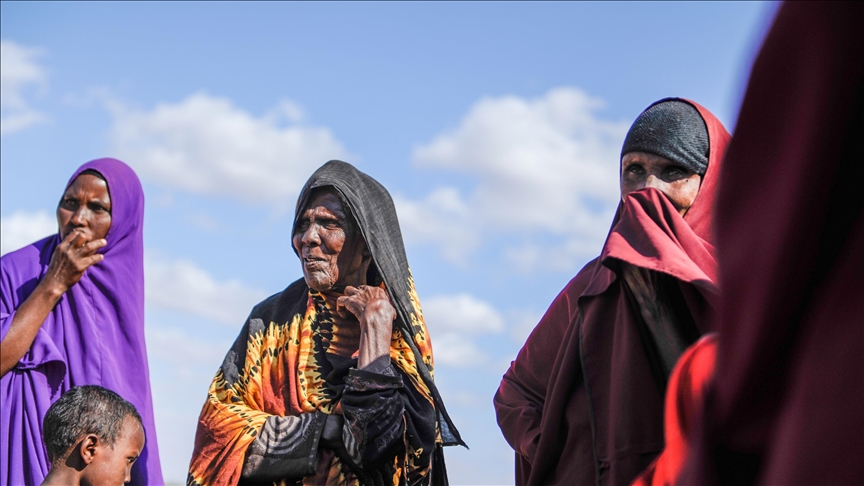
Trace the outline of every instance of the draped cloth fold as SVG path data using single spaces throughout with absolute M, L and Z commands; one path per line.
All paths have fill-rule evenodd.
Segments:
M 782 5 L 754 63 L 722 177 L 716 213 L 717 249 L 723 298 L 719 311 L 716 374 L 705 396 L 703 418 L 692 433 L 692 447 L 680 479 L 681 484 L 864 484 L 864 313 L 864 191 L 861 184 L 862 146 L 864 135 L 864 4 L 860 2 L 787 2 Z
M 701 411 L 704 404 L 705 394 L 715 373 L 718 334 L 712 333 L 703 337 L 684 352 L 671 374 L 665 400 L 664 423 L 665 445 L 664 450 L 651 465 L 634 480 L 633 486 L 668 486 L 676 483 L 690 450 L 690 435 L 701 419 Z
M 301 192 L 296 208 L 299 215 L 314 188 L 328 186 L 335 188 L 349 206 L 372 255 L 373 263 L 397 311 L 390 349 L 390 362 L 398 376 L 389 378 L 354 370 L 356 359 L 346 360 L 327 352 L 334 334 L 331 308 L 301 279 L 255 307 L 213 381 L 199 420 L 188 480 L 189 485 L 234 485 L 240 483 L 244 459 L 255 438 L 272 417 L 311 417 L 297 434 L 310 434 L 304 450 L 306 467 L 302 477 L 287 477 L 275 483 L 290 484 L 447 484 L 442 445 L 463 444 L 447 413 L 434 383 L 432 346 L 408 265 L 395 212 L 389 193 L 375 180 L 342 161 L 330 161 L 315 172 Z M 342 403 L 346 425 L 342 432 L 348 449 L 356 454 L 340 455 L 318 446 L 322 425 L 337 403 Z M 398 427 L 372 431 L 384 422 L 393 423 L 392 410 L 374 408 L 382 395 L 398 401 L 402 415 L 395 417 Z

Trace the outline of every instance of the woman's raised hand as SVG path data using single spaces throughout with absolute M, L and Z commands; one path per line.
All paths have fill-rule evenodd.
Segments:
M 0 377 L 10 371 L 29 349 L 46 318 L 63 294 L 79 281 L 86 269 L 105 258 L 96 251 L 106 245 L 106 239 L 91 240 L 90 236 L 79 230 L 72 230 L 55 249 L 45 276 L 30 295 L 16 310 L 15 315 L 6 335 L 0 343 Z
M 337 312 L 346 309 L 357 317 L 360 323 L 361 331 L 360 346 L 358 360 L 358 368 L 362 369 L 379 357 L 389 355 L 389 351 L 393 322 L 396 317 L 396 311 L 390 300 L 386 291 L 379 287 L 361 285 L 357 287 L 347 286 L 343 295 L 337 299 Z
M 87 268 L 103 260 L 104 255 L 96 252 L 107 244 L 105 239 L 91 240 L 90 236 L 81 231 L 72 230 L 55 249 L 43 282 L 55 292 L 64 293 L 80 280 Z
M 397 315 L 386 291 L 379 287 L 362 285 L 357 287 L 345 286 L 344 295 L 337 298 L 337 310 L 343 307 L 356 316 L 363 328 L 370 324 L 392 326 L 392 322 Z

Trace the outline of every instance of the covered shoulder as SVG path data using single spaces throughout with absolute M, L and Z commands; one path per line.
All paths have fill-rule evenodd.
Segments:
M 308 290 L 305 280 L 301 278 L 291 284 L 284 290 L 270 296 L 253 307 L 248 320 L 257 319 L 269 324 L 271 322 L 283 324 L 290 321 L 296 313 L 302 312 L 305 308 Z
M 2 287 L 2 298 L 4 307 L 16 308 L 19 303 L 26 299 L 36 286 L 42 275 L 43 265 L 47 265 L 50 260 L 50 252 L 47 256 L 43 254 L 50 250 L 58 237 L 53 235 L 14 251 L 0 257 L 0 287 Z
M 236 381 L 240 372 L 244 368 L 248 352 L 261 352 L 255 348 L 261 344 L 250 340 L 250 336 L 254 336 L 265 329 L 270 323 L 276 323 L 280 325 L 291 324 L 294 315 L 304 311 L 308 289 L 303 279 L 299 279 L 282 291 L 271 296 L 254 306 L 231 348 L 226 355 L 221 368 L 224 378 L 230 383 Z
M 39 275 L 41 268 L 42 253 L 49 247 L 53 245 L 54 241 L 59 238 L 56 234 L 43 239 L 6 254 L 0 257 L 0 267 L 4 276 L 10 276 L 32 274 L 31 278 Z
M 560 337 L 576 316 L 578 309 L 578 300 L 584 293 L 591 281 L 599 264 L 599 257 L 588 263 L 569 281 L 552 302 L 544 315 L 530 336 L 526 345 L 533 340 L 548 341 L 560 343 Z
M 546 386 L 553 372 L 554 362 L 570 328 L 574 324 L 578 311 L 578 300 L 591 281 L 600 257 L 590 262 L 563 288 L 530 334 L 504 378 L 503 386 L 510 382 L 521 390 L 520 395 L 532 395 L 539 400 L 545 395 Z
M 599 268 L 602 270 L 600 261 L 602 257 L 598 256 L 586 264 L 568 283 L 558 296 L 566 295 L 570 299 L 577 299 L 585 293 Z

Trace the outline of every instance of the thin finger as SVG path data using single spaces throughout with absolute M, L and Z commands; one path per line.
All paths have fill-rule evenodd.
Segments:
M 100 262 L 104 259 L 104 255 L 102 254 L 97 254 L 99 253 L 86 257 L 83 261 L 86 265 L 88 268 L 93 265 Z
M 86 247 L 86 249 L 90 251 L 94 251 L 104 247 L 108 242 L 104 239 L 97 239 L 88 242 L 83 245 L 82 244 L 82 248 Z
M 81 232 L 77 230 L 73 230 L 65 237 L 61 243 L 61 245 L 65 245 L 68 247 L 72 247 L 75 240 L 79 237 L 80 233 Z
M 86 243 L 90 241 L 89 236 L 82 231 L 76 230 L 77 233 L 75 238 L 72 241 L 72 247 L 77 249 L 81 249 Z

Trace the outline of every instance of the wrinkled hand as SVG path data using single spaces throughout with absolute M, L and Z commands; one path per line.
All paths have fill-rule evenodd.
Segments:
M 397 314 L 386 292 L 379 287 L 365 286 L 353 287 L 347 286 L 344 295 L 337 299 L 337 312 L 344 312 L 344 308 L 359 319 L 361 331 L 359 347 L 358 368 L 363 369 L 380 357 L 388 355 L 393 324 Z
M 72 230 L 56 248 L 53 254 L 43 282 L 57 292 L 64 293 L 80 280 L 87 268 L 103 260 L 105 256 L 96 252 L 107 244 L 105 239 L 92 240 L 89 236 L 80 231 Z
M 379 287 L 362 285 L 358 287 L 347 286 L 342 296 L 337 299 L 337 312 L 346 309 L 358 319 L 361 325 L 361 330 L 365 332 L 370 325 L 382 329 L 392 330 L 392 323 L 396 316 L 396 312 L 385 290 Z

